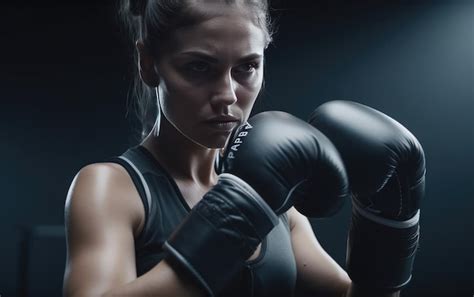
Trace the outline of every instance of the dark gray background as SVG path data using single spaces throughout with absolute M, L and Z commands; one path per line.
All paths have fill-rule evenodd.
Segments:
M 267 51 L 266 90 L 255 110 L 280 109 L 306 119 L 314 107 L 328 100 L 337 99 L 355 100 L 381 110 L 401 122 L 417 136 L 425 149 L 427 160 L 427 189 L 421 212 L 422 238 L 411 283 L 402 296 L 470 296 L 474 293 L 473 244 L 473 179 L 474 43 L 474 5 L 472 1 L 297 1 L 275 3 L 280 26 L 273 45 Z M 39 296 L 62 281 L 58 275 L 64 262 L 62 241 L 55 239 L 56 230 L 40 229 L 29 243 L 29 253 L 22 252 L 24 230 L 39 225 L 63 225 L 63 207 L 68 188 L 76 172 L 83 166 L 123 152 L 128 146 L 135 144 L 132 134 L 137 123 L 127 114 L 127 94 L 130 76 L 130 49 L 116 23 L 113 1 L 99 1 L 95 4 L 62 4 L 50 1 L 38 3 L 0 4 L 0 137 L 1 190 L 0 215 L 0 296 L 16 296 L 25 292 L 26 286 L 41 288 L 32 296 Z M 349 221 L 350 203 L 338 215 L 328 220 L 314 220 L 313 225 L 318 238 L 331 255 L 343 266 L 344 260 L 346 229 Z M 30 269 L 25 279 L 20 268 L 27 261 L 29 256 Z

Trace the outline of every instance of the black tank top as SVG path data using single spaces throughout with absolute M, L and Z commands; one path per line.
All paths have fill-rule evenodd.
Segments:
M 135 239 L 135 250 L 137 275 L 141 276 L 155 266 L 164 258 L 165 254 L 162 247 L 165 241 L 190 210 L 173 178 L 164 169 L 147 149 L 139 145 L 129 149 L 120 156 L 112 158 L 106 161 L 117 163 L 123 166 L 127 171 L 135 185 L 143 203 L 145 211 L 145 223 L 142 231 Z M 290 232 L 287 215 L 285 214 L 280 217 L 280 222 L 267 236 L 263 241 L 260 254 L 256 259 L 247 262 L 244 271 L 235 280 L 220 296 L 253 296 L 257 297 L 274 296 L 293 296 L 296 279 L 296 265 L 291 245 Z

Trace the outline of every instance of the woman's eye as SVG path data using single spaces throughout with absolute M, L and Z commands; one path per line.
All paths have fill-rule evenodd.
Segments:
M 236 71 L 240 73 L 251 73 L 256 70 L 259 66 L 259 64 L 255 62 L 251 62 L 253 63 L 247 63 L 237 66 Z
M 197 62 L 192 62 L 187 65 L 187 69 L 193 72 L 199 73 L 203 73 L 208 71 L 210 70 L 210 66 L 208 63 L 204 62 L 196 61 Z

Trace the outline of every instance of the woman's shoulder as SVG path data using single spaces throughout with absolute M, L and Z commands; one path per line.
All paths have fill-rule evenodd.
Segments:
M 114 162 L 110 162 L 104 161 L 106 162 L 99 162 L 87 164 L 78 171 L 77 175 L 81 174 L 85 176 L 102 175 L 106 175 L 110 178 L 127 178 L 128 176 L 127 172 L 121 165 Z
M 65 207 L 67 212 L 73 208 L 79 213 L 83 213 L 86 218 L 90 215 L 120 216 L 124 219 L 128 218 L 133 225 L 134 230 L 138 231 L 142 223 L 144 216 L 144 209 L 137 191 L 128 173 L 121 165 L 111 162 L 102 162 L 98 163 L 91 163 L 81 168 L 75 176 L 72 182 L 67 195 Z
M 72 181 L 71 189 L 77 192 L 86 192 L 94 197 L 99 196 L 111 196 L 107 194 L 117 194 L 131 190 L 134 188 L 130 178 L 126 170 L 121 165 L 111 162 L 99 162 L 97 163 L 92 163 L 85 166 L 80 169 Z

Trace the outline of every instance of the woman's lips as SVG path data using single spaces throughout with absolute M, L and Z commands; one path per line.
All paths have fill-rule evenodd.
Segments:
M 224 114 L 220 115 L 217 115 L 204 122 L 213 129 L 216 130 L 224 132 L 229 132 L 233 130 L 239 123 L 239 118 L 229 114 Z
M 238 121 L 206 121 L 205 123 L 208 125 L 212 128 L 219 131 L 228 132 L 232 131 L 238 124 Z

